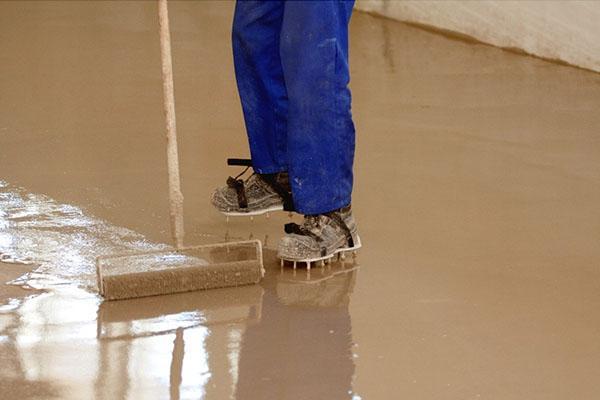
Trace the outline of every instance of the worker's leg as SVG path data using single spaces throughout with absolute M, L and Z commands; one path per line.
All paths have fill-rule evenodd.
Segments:
M 348 56 L 348 26 L 354 1 L 336 1 L 286 1 L 281 34 L 281 57 L 289 102 L 287 125 L 287 142 L 290 178 L 296 211 L 305 214 L 320 214 L 350 205 L 353 179 L 352 171 L 355 141 L 354 127 L 351 115 L 351 96 L 348 87 L 349 79 Z
M 212 196 L 211 202 L 220 211 L 228 215 L 256 215 L 275 210 L 293 210 L 287 170 L 287 97 L 280 57 L 280 35 L 285 4 L 281 1 L 237 1 L 235 10 L 232 34 L 232 39 L 236 77 L 246 125 L 252 159 L 252 165 L 256 173 L 248 179 L 231 178 L 227 180 L 227 185 L 216 189 Z
M 244 115 L 254 170 L 260 174 L 268 174 L 287 170 L 287 159 L 286 152 L 287 144 L 286 133 L 287 97 L 280 57 L 280 37 L 284 8 L 283 1 L 237 1 L 235 10 L 232 34 L 232 41 L 236 78 Z

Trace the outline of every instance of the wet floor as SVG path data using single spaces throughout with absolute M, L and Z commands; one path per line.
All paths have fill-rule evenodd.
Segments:
M 122 251 L 160 248 L 170 243 L 162 97 L 156 10 L 154 2 L 0 2 L 0 279 L 13 284 L 0 286 L 0 392 L 3 398 L 205 399 L 472 399 L 595 399 L 600 391 L 600 352 L 600 210 L 600 75 L 449 38 L 357 12 L 350 25 L 353 109 L 358 134 L 354 206 L 364 247 L 356 261 L 311 271 L 280 269 L 272 250 L 288 216 L 227 221 L 207 205 L 211 189 L 232 172 L 225 165 L 225 157 L 248 155 L 233 74 L 229 36 L 232 2 L 170 2 L 175 84 L 187 244 L 253 237 L 264 241 L 267 273 L 261 285 L 108 303 L 95 295 L 94 256 Z

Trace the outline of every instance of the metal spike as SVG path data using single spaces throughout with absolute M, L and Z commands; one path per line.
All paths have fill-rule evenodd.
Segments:
M 319 265 L 320 267 L 324 267 L 325 265 L 325 264 L 324 260 L 320 260 Z
M 230 218 L 228 217 L 230 216 L 226 216 L 226 223 L 229 223 Z
M 266 218 L 269 219 L 270 218 L 270 214 L 268 211 L 266 214 Z
M 346 258 L 345 252 L 341 252 L 338 254 L 340 254 L 340 258 L 343 262 Z
M 297 262 L 295 261 L 293 261 L 293 269 L 295 270 L 297 267 Z
M 311 266 L 311 262 L 309 261 L 306 262 L 307 270 L 308 271 L 310 272 Z
M 280 259 L 280 265 L 283 269 L 284 265 L 284 260 L 282 259 Z
M 250 221 L 254 221 L 254 216 L 250 216 Z

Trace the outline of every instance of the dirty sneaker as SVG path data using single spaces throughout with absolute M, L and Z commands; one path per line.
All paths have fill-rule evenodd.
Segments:
M 313 215 L 305 215 L 303 225 L 292 223 L 285 225 L 286 234 L 279 243 L 278 256 L 282 261 L 305 262 L 309 269 L 311 262 L 331 259 L 335 254 L 356 250 L 362 246 L 357 233 L 356 223 L 352 215 L 351 208 L 347 207 L 323 214 Z
M 258 174 L 254 173 L 244 180 L 239 178 L 251 167 L 248 166 L 242 173 L 235 177 L 229 177 L 227 180 L 227 185 L 216 189 L 213 193 L 211 199 L 211 203 L 222 213 L 229 216 L 238 216 L 242 215 L 251 216 L 279 210 L 293 211 L 293 205 L 289 180 L 287 172 L 283 172 L 272 174 Z

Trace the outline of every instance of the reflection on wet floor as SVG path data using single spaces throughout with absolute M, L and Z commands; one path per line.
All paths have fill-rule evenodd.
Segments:
M 95 260 L 97 256 L 126 252 L 161 249 L 167 246 L 147 241 L 142 235 L 126 228 L 114 226 L 96 218 L 87 215 L 78 207 L 57 202 L 46 195 L 28 193 L 25 189 L 12 186 L 6 182 L 0 181 L 0 254 L 2 262 L 9 262 L 35 265 L 34 271 L 18 279 L 14 283 L 42 289 L 46 280 L 50 286 L 66 282 L 73 282 L 93 290 L 96 286 Z
M 204 394 L 220 398 L 280 398 L 283 391 L 290 398 L 311 398 L 323 395 L 339 398 L 350 391 L 353 371 L 352 344 L 348 304 L 355 280 L 356 266 L 334 265 L 317 280 L 297 279 L 298 275 L 277 266 L 273 251 L 267 251 L 269 270 L 261 285 L 102 303 L 97 296 L 73 287 L 59 288 L 14 304 L 0 315 L 1 350 L 15 366 L 0 373 L 4 383 L 18 385 L 21 380 L 39 384 L 36 390 L 44 390 L 44 382 L 54 382 L 51 386 L 63 398 L 92 398 L 103 399 L 126 398 L 201 398 Z M 327 381 L 327 385 L 302 384 L 314 379 Z M 49 388 L 46 395 L 52 397 Z
M 208 206 L 210 190 L 233 174 L 224 159 L 248 155 L 231 62 L 230 25 L 233 2 L 172 2 L 170 9 L 187 245 L 250 238 L 261 239 L 267 248 L 267 275 L 260 285 L 104 304 L 94 292 L 93 260 L 95 255 L 170 245 L 157 19 L 154 2 L 0 2 L 0 278 L 42 290 L 13 292 L 14 285 L 0 287 L 0 392 L 10 398 L 113 399 L 193 398 L 284 399 L 594 399 L 600 391 L 600 332 L 599 212 L 600 192 L 600 75 L 439 36 L 391 21 L 356 13 L 350 26 L 353 109 L 357 130 L 356 182 L 353 203 L 363 244 L 358 263 L 312 269 L 281 269 L 272 252 L 289 217 L 281 213 L 265 218 L 226 220 Z
M 338 261 L 312 271 L 281 268 L 273 250 L 265 249 L 266 277 L 260 285 L 106 302 L 96 295 L 94 261 L 98 255 L 162 249 L 167 246 L 144 240 L 142 236 L 124 228 L 115 227 L 86 215 L 77 207 L 60 204 L 46 196 L 31 194 L 3 182 L 0 199 L 2 203 L 2 252 L 6 260 L 30 264 L 35 269 L 10 283 L 44 289 L 46 293 L 12 301 L 0 308 L 0 350 L 19 365 L 0 378 L 14 396 L 68 397 L 108 399 L 133 397 L 154 398 L 197 398 L 211 393 L 220 398 L 225 394 L 242 398 L 280 398 L 278 393 L 285 390 L 293 398 L 306 398 L 323 392 L 334 397 L 350 392 L 353 369 L 348 305 L 358 265 L 353 262 Z M 316 393 L 312 385 L 292 385 L 297 378 L 328 380 Z M 204 254 L 221 261 L 248 257 L 237 253 L 247 251 L 240 247 L 236 253 Z M 312 360 L 323 360 L 316 369 L 304 356 L 312 351 Z M 28 382 L 31 393 L 18 391 L 24 382 Z M 242 351 L 242 338 L 250 347 Z M 162 382 L 168 369 L 169 383 Z M 281 354 L 272 354 L 271 346 L 279 350 Z M 224 236 L 232 239 L 228 230 Z M 279 325 L 286 322 L 295 326 Z

